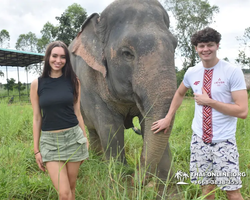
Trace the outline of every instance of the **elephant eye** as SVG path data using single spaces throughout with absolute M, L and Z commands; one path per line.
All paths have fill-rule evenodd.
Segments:
M 126 49 L 128 48 L 122 50 L 122 55 L 124 59 L 128 61 L 132 61 L 134 59 L 134 55 L 132 54 L 133 53 L 128 50 Z

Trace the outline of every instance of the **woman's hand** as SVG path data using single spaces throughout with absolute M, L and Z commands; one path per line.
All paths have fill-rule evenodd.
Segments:
M 40 152 L 36 154 L 35 157 L 37 163 L 39 167 L 42 171 L 45 171 L 45 168 L 42 161 L 42 157 Z

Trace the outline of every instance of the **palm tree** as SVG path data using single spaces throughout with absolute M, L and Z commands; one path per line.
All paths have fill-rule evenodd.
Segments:
M 179 181 L 183 175 L 183 172 L 179 170 L 179 171 L 176 172 L 175 177 L 175 179 L 176 177 Z
M 189 178 L 189 175 L 188 174 L 184 172 L 182 176 L 183 177 L 183 181 Z

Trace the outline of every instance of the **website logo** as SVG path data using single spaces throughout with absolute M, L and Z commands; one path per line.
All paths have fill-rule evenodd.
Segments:
M 179 180 L 180 181 L 176 184 L 181 184 L 181 185 L 185 184 L 189 184 L 183 181 L 189 178 L 189 175 L 187 173 L 183 172 L 180 170 L 176 172 L 175 177 L 178 181 Z
M 226 82 L 222 81 L 219 77 L 218 81 L 214 82 L 214 84 L 217 84 L 215 85 L 220 86 Z

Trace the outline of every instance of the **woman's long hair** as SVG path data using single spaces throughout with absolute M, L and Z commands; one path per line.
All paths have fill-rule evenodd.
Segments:
M 56 47 L 62 47 L 64 50 L 65 54 L 66 62 L 63 68 L 62 69 L 63 76 L 64 76 L 70 79 L 72 83 L 73 87 L 74 103 L 76 103 L 78 98 L 79 84 L 77 77 L 73 69 L 71 64 L 69 52 L 67 46 L 63 42 L 59 41 L 57 41 L 50 43 L 47 48 L 44 59 L 44 65 L 43 72 L 41 77 L 46 78 L 44 77 L 49 77 L 51 72 L 51 67 L 49 63 L 49 61 L 51 54 L 52 49 Z

